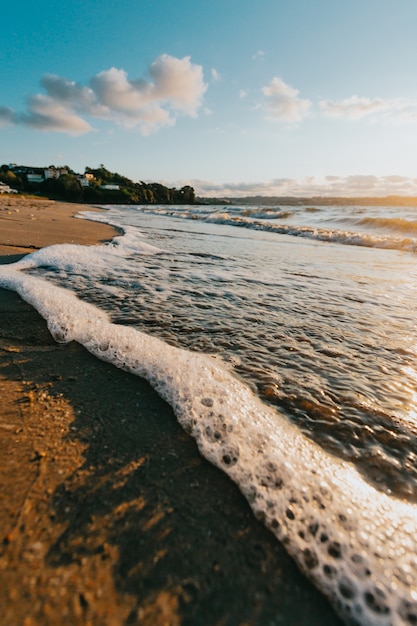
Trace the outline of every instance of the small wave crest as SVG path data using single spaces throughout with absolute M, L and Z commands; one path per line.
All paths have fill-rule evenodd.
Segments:
M 222 224 L 292 236 L 308 238 L 320 241 L 338 244 L 401 250 L 415 253 L 417 250 L 417 241 L 412 237 L 404 237 L 406 238 L 395 237 L 379 236 L 375 234 L 348 232 L 342 230 L 328 229 L 309 226 L 302 226 L 281 224 L 277 224 L 252 220 L 239 216 L 233 216 L 226 212 L 219 212 L 205 218 L 206 222 L 211 223 Z
M 417 233 L 417 221 L 409 220 L 402 218 L 374 217 L 367 216 L 361 219 L 358 223 L 365 226 L 374 228 L 383 229 L 405 233 L 413 234 Z
M 262 208 L 248 208 L 241 211 L 241 215 L 248 218 L 268 219 L 272 220 L 285 219 L 290 217 L 293 215 L 293 211 L 287 210 L 268 209 Z

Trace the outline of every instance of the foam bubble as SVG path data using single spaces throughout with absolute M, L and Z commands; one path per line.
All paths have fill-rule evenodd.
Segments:
M 13 265 L 16 269 L 22 270 L 31 268 L 52 266 L 58 269 L 65 268 L 69 271 L 76 272 L 90 266 L 107 271 L 115 256 L 118 257 L 118 262 L 132 255 L 144 255 L 148 256 L 161 253 L 163 250 L 143 241 L 139 232 L 135 229 L 126 227 L 126 234 L 115 238 L 109 243 L 99 246 L 88 247 L 76 244 L 59 244 L 46 247 L 24 257 Z
M 274 409 L 265 405 L 217 359 L 173 347 L 130 327 L 112 324 L 104 313 L 65 290 L 20 271 L 30 264 L 43 263 L 51 254 L 58 255 L 57 248 L 41 251 L 22 263 L 0 267 L 0 286 L 15 290 L 45 318 L 53 336 L 59 341 L 77 341 L 98 357 L 125 370 L 146 378 L 173 408 L 180 423 L 196 440 L 202 454 L 225 472 L 237 483 L 249 502 L 256 516 L 266 524 L 284 544 L 299 566 L 329 598 L 347 622 L 369 625 L 417 624 L 417 595 L 415 584 L 417 577 L 417 508 L 414 504 L 394 499 L 376 490 L 363 479 L 353 466 L 332 456 L 313 443 Z M 69 250 L 60 248 L 64 255 Z

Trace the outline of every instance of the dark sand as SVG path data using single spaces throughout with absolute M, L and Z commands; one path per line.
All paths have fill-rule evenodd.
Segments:
M 340 622 L 319 592 L 300 573 L 281 545 L 254 517 L 241 493 L 225 475 L 202 459 L 193 440 L 181 430 L 171 410 L 144 381 L 97 360 L 77 344 L 57 345 L 51 338 L 41 317 L 13 292 L 0 291 L 0 626 L 86 625 L 97 626 L 139 625 L 144 626 L 340 626 Z M 44 245 L 66 241 L 96 243 L 114 235 L 114 230 L 107 226 L 70 217 L 81 207 L 39 200 L 0 198 L 0 263 L 12 262 L 18 255 Z

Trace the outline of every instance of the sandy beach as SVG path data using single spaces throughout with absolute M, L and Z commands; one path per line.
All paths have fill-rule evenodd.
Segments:
M 248 505 L 232 481 L 201 457 L 194 442 L 179 426 L 172 411 L 143 380 L 96 359 L 77 344 L 57 345 L 52 339 L 42 318 L 13 292 L 0 290 L 0 626 L 86 625 L 101 626 L 141 625 L 146 626 L 336 626 L 341 623 L 325 599 L 304 577 L 275 538 L 254 517 Z M 67 242 L 95 244 L 111 239 L 117 233 L 110 226 L 73 218 L 74 214 L 89 207 L 28 198 L 0 196 L 0 263 L 9 263 L 42 246 Z

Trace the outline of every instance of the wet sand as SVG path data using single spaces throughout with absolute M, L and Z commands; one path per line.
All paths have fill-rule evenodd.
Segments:
M 52 339 L 42 318 L 14 293 L 0 289 L 0 626 L 52 626 L 63 625 L 120 626 L 124 625 L 159 626 L 337 626 L 341 624 L 325 599 L 302 575 L 276 539 L 255 519 L 245 499 L 229 479 L 201 457 L 194 442 L 179 426 L 172 411 L 143 380 L 96 359 L 78 344 L 57 345 Z M 55 243 L 72 242 L 92 244 L 111 238 L 116 232 L 108 226 L 71 217 L 88 206 L 0 196 L 0 263 L 8 263 L 37 248 Z

